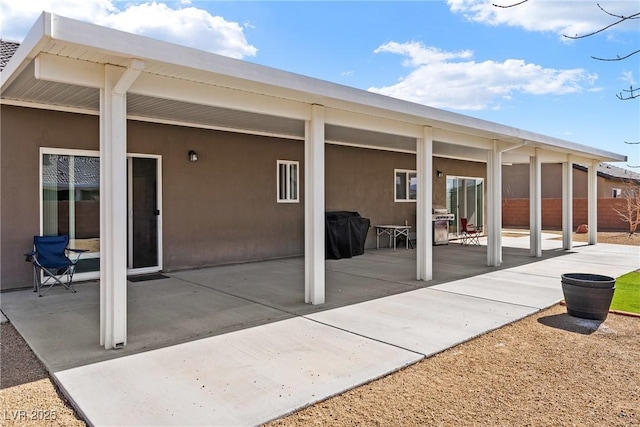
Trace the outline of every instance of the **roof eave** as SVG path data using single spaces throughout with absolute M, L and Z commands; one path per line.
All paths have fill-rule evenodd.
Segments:
M 25 38 L 0 74 L 1 83 L 0 87 L 0 91 L 4 91 L 22 71 L 26 68 L 28 64 L 41 50 L 41 49 L 51 37 L 51 14 L 43 11 L 34 24 Z
M 376 113 L 418 125 L 462 129 L 472 133 L 495 135 L 497 140 L 526 141 L 562 151 L 574 151 L 600 161 L 626 161 L 626 156 L 560 139 L 456 113 L 398 99 L 265 66 L 113 29 L 49 13 L 44 11 L 40 16 L 12 59 L 2 73 L 2 90 L 6 88 L 50 39 L 89 47 L 118 56 L 158 62 L 221 75 L 242 81 L 260 84 L 275 91 L 286 92 L 288 96 L 294 96 L 300 101 L 309 103 L 324 101 L 326 106 L 338 105 L 343 108 L 346 104 L 353 112 Z

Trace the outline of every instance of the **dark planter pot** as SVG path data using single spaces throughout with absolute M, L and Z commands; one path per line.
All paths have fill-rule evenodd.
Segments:
M 562 281 L 562 288 L 567 308 L 567 313 L 571 316 L 582 318 L 598 320 L 605 320 L 608 314 L 615 289 L 615 279 L 611 277 L 607 276 L 592 274 L 570 273 L 561 275 Z

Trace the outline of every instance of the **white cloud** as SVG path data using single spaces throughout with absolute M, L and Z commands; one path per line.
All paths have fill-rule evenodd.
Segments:
M 466 59 L 473 56 L 473 52 L 468 50 L 457 52 L 446 52 L 436 48 L 425 46 L 419 42 L 413 42 L 403 43 L 391 42 L 381 46 L 373 52 L 378 53 L 384 52 L 404 55 L 409 58 L 402 63 L 406 66 L 416 66 L 432 64 L 454 59 Z
M 236 58 L 241 58 L 256 55 L 257 49 L 248 43 L 244 34 L 242 25 L 211 14 L 206 10 L 191 6 L 189 1 L 183 1 L 179 7 L 173 8 L 161 2 L 149 1 L 138 3 L 128 3 L 119 8 L 122 3 L 111 0 L 41 0 L 37 2 L 20 0 L 0 0 L 0 27 L 3 39 L 20 41 L 24 38 L 40 13 L 44 10 L 64 16 L 184 45 Z
M 389 52 L 406 56 L 405 65 L 414 68 L 397 83 L 387 87 L 371 87 L 370 91 L 439 108 L 450 108 L 462 110 L 498 109 L 501 101 L 509 101 L 515 92 L 534 95 L 560 95 L 580 92 L 592 89 L 598 75 L 588 73 L 581 68 L 560 70 L 544 67 L 517 59 L 509 59 L 502 62 L 491 61 L 475 62 L 471 51 L 447 52 L 415 42 L 401 44 L 393 42 L 379 47 L 375 53 Z
M 638 83 L 635 79 L 632 71 L 623 71 L 619 77 L 617 79 L 631 86 L 636 86 Z
M 596 1 L 572 0 L 532 0 L 514 7 L 506 8 L 495 7 L 492 3 L 500 5 L 509 5 L 519 2 L 516 0 L 447 0 L 451 12 L 463 14 L 469 20 L 490 25 L 505 25 L 524 28 L 528 31 L 547 32 L 570 36 L 583 35 L 605 27 L 616 20 L 599 9 Z M 627 15 L 638 12 L 637 2 L 628 0 L 616 1 L 605 1 L 601 4 L 609 12 L 616 14 Z M 637 23 L 629 22 L 615 27 L 618 30 L 629 29 L 637 31 Z

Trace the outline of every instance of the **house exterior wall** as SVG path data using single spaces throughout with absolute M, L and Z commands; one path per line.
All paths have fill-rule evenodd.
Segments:
M 303 255 L 304 248 L 304 143 L 300 141 L 134 121 L 129 121 L 127 129 L 128 153 L 162 155 L 162 209 L 163 267 L 166 271 Z M 39 161 L 40 147 L 99 151 L 99 118 L 95 116 L 2 105 L 1 151 L 2 197 L 1 207 L 2 257 L 0 261 L 0 289 L 27 287 L 31 285 L 31 269 L 22 255 L 30 250 L 33 236 L 40 233 Z M 395 169 L 416 170 L 416 155 L 327 144 L 325 151 L 326 210 L 356 211 L 372 220 L 366 247 L 375 247 L 375 224 L 416 224 L 416 203 L 394 201 Z M 434 157 L 433 204 L 445 206 L 446 175 L 486 177 L 486 165 Z M 277 160 L 298 160 L 300 168 L 300 203 L 277 203 Z M 198 163 L 189 162 L 187 154 L 191 149 L 198 153 Z M 443 171 L 444 177 L 436 177 L 436 170 Z M 92 218 L 100 212 L 87 212 Z M 75 224 L 81 229 L 82 219 Z
M 297 141 L 140 122 L 128 121 L 128 152 L 161 155 L 163 164 L 163 266 L 167 270 L 259 260 L 302 254 L 304 249 L 304 192 L 299 203 L 276 203 L 277 160 L 296 160 L 300 162 L 300 188 L 304 188 L 304 143 Z M 30 250 L 33 235 L 40 234 L 39 147 L 91 150 L 99 151 L 99 118 L 95 116 L 57 112 L 3 105 L 1 112 L 4 125 L 1 130 L 2 146 L 1 161 L 2 185 L 1 224 L 2 230 L 1 289 L 30 286 L 31 271 L 22 254 Z M 189 150 L 198 151 L 199 161 L 191 164 L 186 156 Z
M 519 165 L 503 166 L 503 197 L 502 206 L 504 227 L 529 228 L 529 164 Z M 562 226 L 562 164 L 542 164 L 542 228 L 560 230 Z M 598 176 L 597 181 L 598 205 L 598 230 L 605 231 L 628 231 L 629 225 L 621 219 L 614 209 L 622 209 L 623 199 L 612 197 L 614 188 L 625 188 L 621 181 Z M 588 204 L 587 193 L 588 183 L 586 171 L 573 168 L 573 230 L 579 225 L 588 223 Z
M 277 203 L 277 160 L 300 161 L 300 188 L 304 188 L 304 143 L 299 141 L 131 121 L 128 126 L 129 152 L 163 155 L 163 257 L 165 270 L 171 270 L 269 259 L 303 254 L 304 250 L 304 192 L 300 193 L 300 203 Z M 197 151 L 199 160 L 195 163 L 189 162 L 187 153 L 191 150 Z
M 303 255 L 304 248 L 304 143 L 300 141 L 134 121 L 128 121 L 128 153 L 162 155 L 163 241 L 163 267 L 166 271 Z M 2 105 L 1 152 L 1 232 L 0 289 L 27 287 L 31 285 L 31 269 L 22 255 L 31 249 L 32 236 L 39 234 L 40 224 L 39 164 L 41 147 L 99 151 L 99 117 L 95 116 Z M 375 224 L 404 224 L 405 220 L 414 228 L 416 219 L 416 203 L 394 201 L 394 169 L 415 170 L 416 155 L 326 144 L 326 211 L 350 210 L 372 219 L 366 247 L 375 247 Z M 446 205 L 446 175 L 456 175 L 485 177 L 487 167 L 483 164 L 434 157 L 433 202 L 437 205 Z M 277 203 L 277 160 L 292 160 L 300 162 L 300 203 Z M 189 163 L 187 154 L 191 150 L 198 152 L 199 162 Z M 436 177 L 436 170 L 443 171 L 444 177 Z
M 368 249 L 376 246 L 375 225 L 386 224 L 404 224 L 405 220 L 415 228 L 416 202 L 394 202 L 395 176 L 395 169 L 416 170 L 415 155 L 410 154 L 380 151 L 333 145 L 327 145 L 325 152 L 325 205 L 327 211 L 357 211 L 361 216 L 371 219 L 371 224 L 366 243 Z
M 416 156 L 412 154 L 363 149 L 351 147 L 327 145 L 326 152 L 326 211 L 345 210 L 359 212 L 361 216 L 369 218 L 372 226 L 367 237 L 366 248 L 373 248 L 376 244 L 375 225 L 408 223 L 415 231 L 416 223 L 416 202 L 394 202 L 394 189 L 395 169 L 416 170 Z M 486 164 L 434 157 L 433 164 L 433 174 L 431 179 L 433 194 L 433 205 L 446 206 L 446 175 L 486 178 Z M 444 172 L 442 177 L 437 177 L 437 170 Z
M 529 164 L 514 164 L 512 165 L 504 165 L 502 169 L 503 173 L 503 179 L 502 186 L 504 198 L 529 198 Z M 543 163 L 541 168 L 542 198 L 562 198 L 562 164 Z M 587 172 L 579 169 L 573 168 L 573 197 L 578 198 L 587 198 L 588 185 Z M 611 198 L 613 188 L 621 188 L 622 184 L 620 181 L 608 179 L 598 175 L 597 182 L 598 199 Z
M 446 207 L 446 176 L 453 176 L 479 178 L 483 178 L 485 183 L 484 187 L 485 195 L 484 199 L 486 200 L 487 176 L 486 177 L 487 168 L 486 163 L 463 161 L 462 160 L 434 157 L 433 169 L 434 171 L 433 205 Z M 438 170 L 443 172 L 443 177 L 439 178 L 436 176 Z
M 94 150 L 99 150 L 99 124 L 98 117 L 1 105 L 0 112 L 2 118 L 0 154 L 1 191 L 0 234 L 1 238 L 0 281 L 1 289 L 24 287 L 31 285 L 31 265 L 24 262 L 24 253 L 29 252 L 33 244 L 33 236 L 39 234 L 40 227 L 39 162 L 39 147 L 52 147 Z

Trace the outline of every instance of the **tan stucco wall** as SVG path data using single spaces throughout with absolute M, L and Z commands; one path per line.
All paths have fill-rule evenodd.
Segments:
M 258 260 L 303 254 L 304 248 L 304 191 L 299 203 L 277 203 L 276 184 L 276 160 L 296 160 L 300 162 L 300 188 L 304 188 L 304 147 L 303 142 L 216 131 L 137 122 L 130 122 L 128 134 L 130 151 L 163 155 L 163 232 L 165 269 L 172 270 L 192 267 Z M 190 163 L 186 157 L 189 150 L 197 151 L 199 159 L 197 163 Z
M 503 165 L 503 181 L 502 186 L 504 198 L 529 198 L 529 164 Z M 562 165 L 553 163 L 543 163 L 541 169 L 542 198 L 562 198 Z M 578 198 L 586 198 L 588 193 L 588 175 L 586 171 L 573 168 L 573 197 Z M 598 175 L 597 182 L 597 190 L 598 198 L 612 198 L 612 188 L 621 188 L 622 185 L 620 181 L 607 179 Z
M 24 262 L 23 253 L 28 252 L 32 246 L 33 236 L 39 234 L 40 207 L 39 182 L 39 147 L 56 147 L 95 150 L 99 149 L 99 123 L 97 117 L 76 114 L 62 113 L 1 105 L 0 110 L 1 127 L 0 132 L 0 140 L 1 160 L 0 171 L 2 175 L 0 224 L 1 256 L 0 285 L 2 289 L 30 286 L 31 274 L 30 264 Z
M 163 262 L 165 269 L 172 270 L 191 267 L 257 260 L 302 254 L 304 246 L 304 191 L 300 203 L 278 204 L 276 198 L 276 163 L 278 159 L 300 161 L 300 187 L 304 188 L 303 142 L 131 121 L 128 126 L 128 152 L 161 155 L 163 164 Z M 2 105 L 1 205 L 2 251 L 0 283 L 3 289 L 29 286 L 31 280 L 29 264 L 25 263 L 22 254 L 30 249 L 33 235 L 39 234 L 39 147 L 99 150 L 99 117 L 15 107 Z M 198 151 L 200 161 L 191 164 L 187 159 L 188 150 Z
M 128 152 L 162 155 L 163 181 L 163 267 L 168 270 L 260 260 L 299 255 L 304 253 L 304 145 L 302 141 L 272 138 L 217 131 L 131 121 L 128 125 Z M 0 285 L 2 289 L 31 286 L 31 271 L 22 254 L 30 249 L 33 235 L 39 234 L 39 147 L 99 150 L 99 117 L 2 105 L 1 111 L 1 233 Z M 405 220 L 415 228 L 416 204 L 394 202 L 394 169 L 415 169 L 415 155 L 332 145 L 326 145 L 326 209 L 357 211 L 374 225 L 384 223 L 403 224 Z M 456 175 L 485 177 L 486 166 L 482 164 L 435 158 L 432 179 L 434 204 L 445 205 L 446 175 Z M 300 162 L 300 203 L 276 203 L 276 160 L 296 160 Z M 198 163 L 190 163 L 187 158 L 188 150 L 195 150 L 199 156 Z M 375 247 L 375 230 L 371 228 L 366 247 Z M 437 169 L 443 172 L 443 178 L 436 177 Z
M 405 220 L 415 227 L 415 210 L 416 206 L 414 202 L 394 202 L 394 195 L 395 169 L 415 170 L 415 156 L 410 154 L 387 152 L 332 145 L 326 145 L 326 172 L 325 176 L 326 190 L 326 199 L 325 203 L 327 211 L 335 211 L 342 210 L 359 212 L 361 216 L 371 219 L 371 227 L 366 243 L 366 247 L 375 247 L 375 225 L 386 224 L 404 224 Z
M 433 165 L 434 174 L 433 201 L 433 205 L 446 207 L 446 176 L 452 176 L 478 178 L 482 178 L 486 181 L 486 174 L 487 168 L 486 163 L 473 162 L 435 157 Z M 439 178 L 436 175 L 438 170 L 443 172 L 443 177 Z M 486 184 L 485 186 L 485 194 L 486 192 Z

